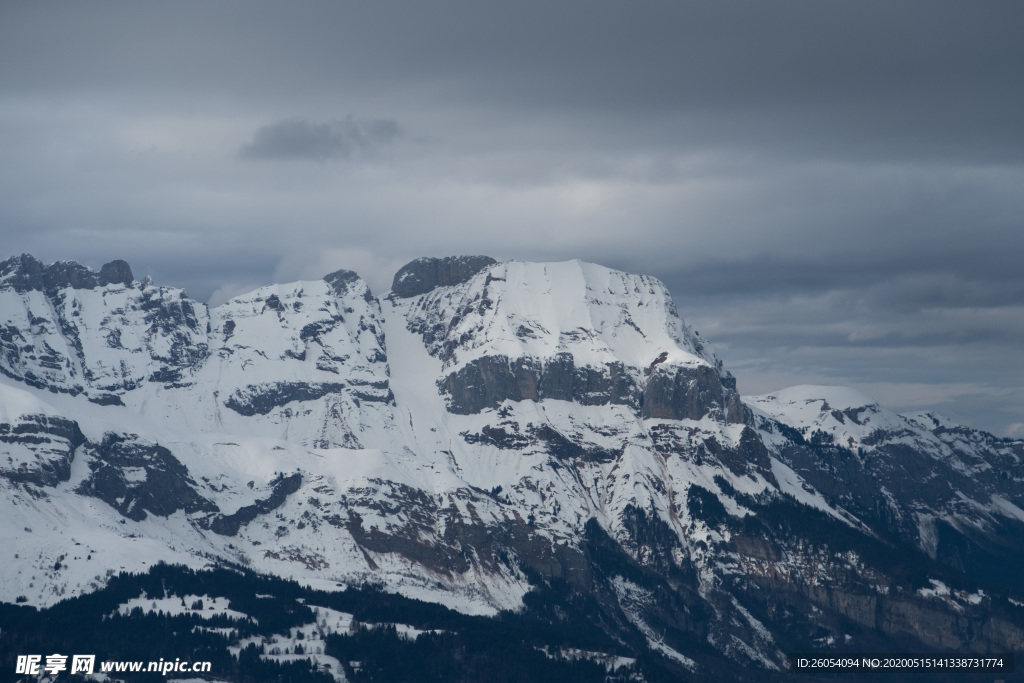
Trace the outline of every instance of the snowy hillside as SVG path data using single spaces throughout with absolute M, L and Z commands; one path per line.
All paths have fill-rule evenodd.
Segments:
M 880 525 L 915 543 L 932 557 L 938 556 L 941 527 L 950 527 L 970 536 L 992 531 L 1009 520 L 1024 521 L 1022 476 L 1024 472 L 1024 448 L 1020 441 L 1003 440 L 928 414 L 899 415 L 881 406 L 871 398 L 847 387 L 797 386 L 770 395 L 745 398 L 746 404 L 755 410 L 755 423 L 760 425 L 765 443 L 805 478 L 806 482 L 826 494 L 830 501 L 846 506 L 863 520 Z M 791 448 L 794 437 L 814 448 L 802 451 Z M 772 420 L 796 430 L 795 435 L 772 428 Z
M 392 291 L 377 299 L 355 273 L 339 271 L 319 280 L 265 286 L 210 309 L 176 289 L 135 281 L 127 264 L 112 261 L 98 273 L 69 262 L 47 266 L 26 255 L 0 262 L 0 540 L 14 558 L 0 566 L 0 600 L 44 605 L 103 586 L 113 571 L 143 571 L 160 560 L 198 567 L 224 562 L 331 590 L 372 580 L 407 596 L 437 601 L 472 615 L 519 609 L 538 582 L 560 581 L 599 606 L 607 633 L 640 633 L 646 647 L 695 672 L 706 649 L 755 669 L 782 670 L 785 652 L 833 639 L 866 647 L 890 637 L 937 648 L 1005 647 L 1024 641 L 1021 583 L 997 568 L 1024 553 L 1024 442 L 1000 440 L 929 415 L 899 416 L 852 389 L 804 386 L 741 401 L 735 381 L 702 338 L 680 318 L 666 288 L 655 279 L 576 261 L 542 264 L 469 257 L 415 260 L 397 273 Z M 987 581 L 987 601 L 952 605 L 931 599 L 923 577 L 884 558 L 905 553 L 930 577 L 970 594 Z M 980 636 L 969 624 L 988 618 L 999 600 L 1001 626 Z M 919 616 L 945 625 L 955 613 L 961 626 L 926 629 L 915 625 Z

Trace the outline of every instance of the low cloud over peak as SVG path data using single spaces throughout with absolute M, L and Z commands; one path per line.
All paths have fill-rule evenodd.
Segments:
M 356 119 L 351 116 L 322 123 L 295 118 L 287 119 L 263 126 L 256 130 L 251 141 L 242 147 L 239 155 L 245 159 L 262 161 L 299 160 L 324 162 L 331 160 L 348 160 L 370 156 L 403 136 L 403 132 L 396 121 L 391 119 Z

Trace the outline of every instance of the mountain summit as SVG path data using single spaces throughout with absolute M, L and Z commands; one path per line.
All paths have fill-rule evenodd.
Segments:
M 45 265 L 27 254 L 0 262 L 0 539 L 11 557 L 0 568 L 0 599 L 42 605 L 101 588 L 109 570 L 145 571 L 159 560 L 197 568 L 225 563 L 327 589 L 373 581 L 406 596 L 439 602 L 471 615 L 521 610 L 539 588 L 558 586 L 587 608 L 595 630 L 665 657 L 694 676 L 726 661 L 759 670 L 785 670 L 787 653 L 822 648 L 1012 651 L 1024 644 L 1024 583 L 1014 569 L 1024 553 L 1024 442 L 999 439 L 928 415 L 897 415 L 850 388 L 803 386 L 745 399 L 709 345 L 681 319 L 665 286 L 656 279 L 581 262 L 529 263 L 478 256 L 418 259 L 398 271 L 391 291 L 377 298 L 355 272 L 338 271 L 318 280 L 265 286 L 211 309 L 177 289 L 135 281 L 128 263 L 112 260 L 97 273 L 72 261 Z

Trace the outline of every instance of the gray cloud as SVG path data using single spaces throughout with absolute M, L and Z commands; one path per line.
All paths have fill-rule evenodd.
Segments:
M 23 6 L 7 7 L 0 35 L 0 78 L 11 93 L 142 91 L 149 98 L 184 94 L 214 100 L 229 86 L 232 99 L 246 106 L 274 101 L 314 104 L 388 99 L 477 110 L 491 118 L 566 115 L 587 131 L 601 125 L 615 142 L 653 147 L 719 146 L 817 158 L 900 159 L 966 159 L 989 162 L 1019 162 L 1024 156 L 1024 94 L 1016 85 L 1024 55 L 1017 29 L 1024 20 L 1024 7 L 1011 0 L 992 0 L 983 8 L 951 0 L 863 1 L 842 6 L 793 0 L 766 3 L 732 0 L 711 3 L 650 1 L 632 7 L 610 0 L 559 3 L 558 8 L 540 0 L 484 5 L 463 0 L 426 3 L 391 1 L 358 5 L 311 2 L 298 9 L 262 1 L 209 3 L 183 1 L 164 8 L 126 3 L 39 9 Z
M 343 266 L 361 272 L 378 292 L 387 288 L 395 268 L 415 256 L 470 253 L 538 260 L 580 258 L 661 277 L 739 377 L 741 390 L 768 391 L 803 380 L 854 384 L 902 405 L 930 405 L 998 432 L 1024 420 L 1020 356 L 1024 219 L 1024 90 L 1020 86 L 1024 4 L 1010 0 L 973 4 L 943 0 L 820 3 L 801 0 L 693 2 L 640 1 L 477 3 L 470 0 L 282 3 L 182 0 L 177 3 L 6 4 L 0 27 L 0 235 L 6 253 L 30 252 L 45 260 L 77 259 L 95 267 L 115 257 L 128 259 L 134 270 L 216 302 L 254 283 L 316 277 Z M 410 145 L 406 129 L 429 142 Z
M 241 148 L 240 155 L 244 159 L 269 161 L 284 160 L 310 160 L 315 161 L 344 160 L 371 155 L 401 137 L 403 133 L 396 121 L 389 119 L 356 120 L 351 115 L 345 118 L 323 123 L 311 122 L 298 119 L 289 119 L 263 126 L 256 130 L 251 141 Z

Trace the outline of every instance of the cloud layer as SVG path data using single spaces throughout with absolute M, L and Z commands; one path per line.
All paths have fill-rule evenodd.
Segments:
M 781 2 L 525 2 L 484 5 L 462 1 L 349 3 L 185 2 L 164 6 L 104 2 L 51 7 L 34 3 L 10 3 L 0 24 L 0 228 L 5 253 L 30 252 L 45 260 L 74 258 L 95 266 L 120 256 L 144 273 L 215 302 L 252 285 L 353 268 L 383 292 L 397 266 L 416 256 L 473 253 L 528 259 L 581 258 L 659 276 L 737 374 L 742 392 L 761 392 L 804 381 L 853 384 L 900 408 L 931 407 L 1005 435 L 1024 424 L 1024 380 L 1019 359 L 1024 303 L 1024 125 L 1024 90 L 1020 86 L 1024 4 L 995 0 L 982 8 L 945 0 L 849 3 Z

